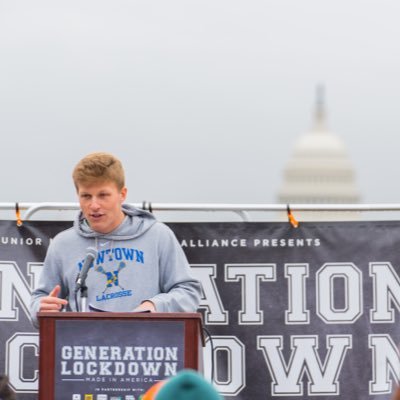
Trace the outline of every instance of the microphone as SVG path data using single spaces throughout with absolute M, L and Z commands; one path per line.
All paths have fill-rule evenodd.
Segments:
M 78 275 L 76 281 L 75 293 L 77 293 L 80 289 L 84 287 L 85 285 L 86 278 L 89 271 L 89 269 L 93 262 L 96 258 L 98 252 L 96 248 L 92 247 L 88 247 L 87 249 L 87 253 L 83 264 L 79 274 Z

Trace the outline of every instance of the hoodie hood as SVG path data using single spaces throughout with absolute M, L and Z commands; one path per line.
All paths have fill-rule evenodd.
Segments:
M 90 226 L 84 217 L 82 212 L 80 212 L 74 222 L 74 228 L 77 232 L 80 235 L 87 238 L 95 238 L 99 237 L 114 240 L 129 240 L 140 236 L 149 229 L 156 223 L 156 219 L 151 213 L 134 207 L 128 204 L 122 204 L 122 210 L 125 215 L 123 222 L 114 230 L 106 234 L 94 231 Z

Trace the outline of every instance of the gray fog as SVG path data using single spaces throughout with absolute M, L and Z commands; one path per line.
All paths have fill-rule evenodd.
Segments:
M 282 180 L 282 171 L 290 157 L 295 141 L 311 128 L 316 86 L 324 83 L 329 127 L 345 144 L 355 169 L 362 203 L 399 203 L 400 197 L 398 164 L 400 141 L 400 2 L 396 0 L 242 0 L 48 0 L 0 0 L 0 175 L 1 181 L 0 202 L 76 201 L 71 175 L 72 168 L 81 157 L 93 151 L 108 151 L 117 155 L 125 165 L 130 202 L 274 203 Z

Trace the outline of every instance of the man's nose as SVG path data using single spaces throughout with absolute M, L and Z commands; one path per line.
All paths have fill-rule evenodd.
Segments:
M 91 209 L 98 209 L 99 207 L 99 203 L 97 198 L 95 197 L 94 196 L 91 200 L 90 205 Z

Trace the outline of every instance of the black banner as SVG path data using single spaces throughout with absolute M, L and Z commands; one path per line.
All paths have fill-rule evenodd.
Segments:
M 397 250 L 400 243 L 400 222 L 349 222 L 301 223 L 297 229 L 286 223 L 169 223 L 188 257 L 196 276 L 202 281 L 204 294 L 201 306 L 206 329 L 212 334 L 205 350 L 205 372 L 225 398 L 258 400 L 274 398 L 293 399 L 389 399 L 395 386 L 400 380 L 400 355 L 398 346 L 400 342 L 400 255 Z M 71 224 L 58 222 L 26 222 L 19 228 L 12 221 L 0 221 L 0 370 L 8 373 L 12 385 L 22 400 L 36 398 L 37 382 L 37 333 L 31 326 L 28 316 L 30 294 L 37 281 L 49 238 Z

